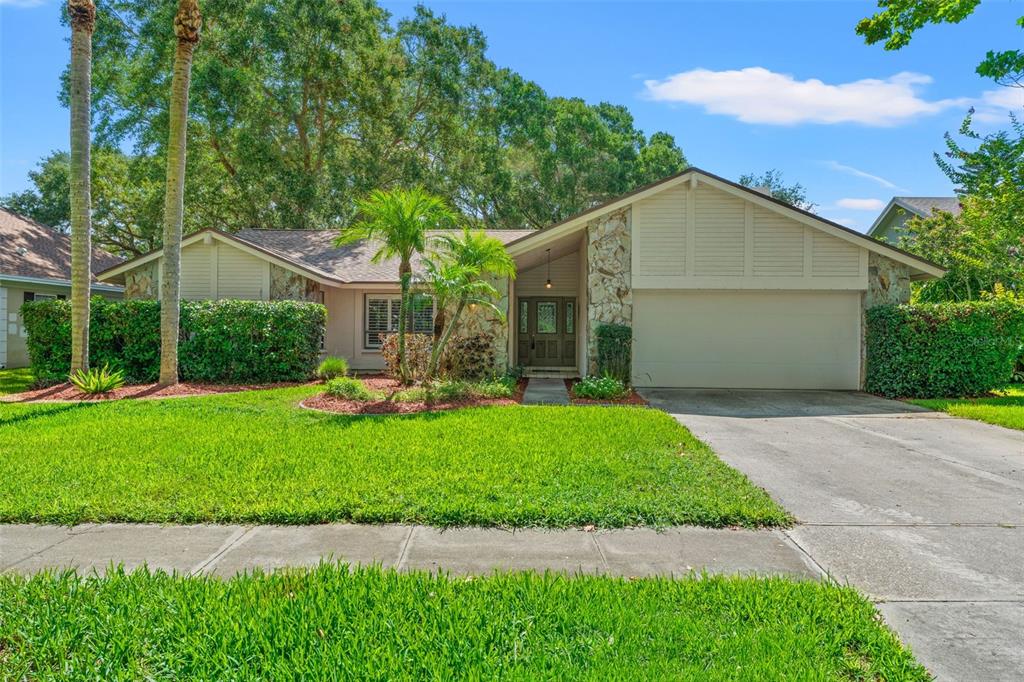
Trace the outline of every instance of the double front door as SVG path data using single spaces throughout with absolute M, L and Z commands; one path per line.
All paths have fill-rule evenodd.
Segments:
M 577 306 L 575 297 L 518 297 L 517 302 L 517 338 L 518 354 L 517 363 L 522 366 L 543 367 L 576 367 Z

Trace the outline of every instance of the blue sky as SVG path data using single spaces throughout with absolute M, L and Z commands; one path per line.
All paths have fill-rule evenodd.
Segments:
M 952 187 L 934 164 L 932 153 L 943 149 L 942 133 L 957 129 L 969 105 L 978 108 L 983 130 L 1007 127 L 1007 111 L 1021 109 L 1021 92 L 998 87 L 973 72 L 987 50 L 1019 48 L 1022 32 L 1013 21 L 1023 13 L 1020 3 L 988 2 L 959 26 L 927 26 L 899 53 L 864 45 L 853 29 L 858 19 L 873 12 L 873 2 L 510 2 L 425 2 L 455 23 L 479 25 L 489 40 L 489 57 L 539 83 L 551 95 L 582 97 L 590 102 L 608 101 L 629 106 L 641 130 L 672 132 L 691 163 L 733 179 L 746 172 L 779 168 L 789 180 L 803 182 L 821 214 L 859 229 L 867 229 L 882 203 L 894 194 L 947 195 Z M 67 148 L 68 113 L 57 102 L 58 79 L 68 57 L 65 28 L 59 24 L 59 0 L 0 0 L 0 194 L 28 187 L 27 172 L 50 150 Z M 414 2 L 383 2 L 396 17 L 411 13 Z

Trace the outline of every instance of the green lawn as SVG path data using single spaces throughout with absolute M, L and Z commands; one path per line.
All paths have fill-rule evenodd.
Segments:
M 0 522 L 70 522 L 103 521 L 311 523 L 340 520 L 363 522 L 415 522 L 439 525 L 571 526 L 593 524 L 604 526 L 697 524 L 712 526 L 785 524 L 790 518 L 768 495 L 718 458 L 673 419 L 660 411 L 638 408 L 572 407 L 496 407 L 414 415 L 378 417 L 330 415 L 296 408 L 298 400 L 319 390 L 309 386 L 198 398 L 71 404 L 0 405 Z
M 879 623 L 874 606 L 850 588 L 815 582 L 797 582 L 779 578 L 625 579 L 513 573 L 469 580 L 420 573 L 400 574 L 378 569 L 323 565 L 313 570 L 239 576 L 228 581 L 205 577 L 184 578 L 141 572 L 80 579 L 71 573 L 0 578 L 0 667 L 10 679 L 428 679 L 871 680 L 928 680 L 927 674 L 891 632 Z
M 33 377 L 29 368 L 21 369 L 6 369 L 0 370 L 0 395 L 17 393 L 30 389 L 33 382 Z
M 998 396 L 975 399 L 941 399 L 913 400 L 909 402 L 935 410 L 946 412 L 954 416 L 972 419 L 1010 428 L 1024 430 L 1024 387 L 1017 385 L 998 391 Z

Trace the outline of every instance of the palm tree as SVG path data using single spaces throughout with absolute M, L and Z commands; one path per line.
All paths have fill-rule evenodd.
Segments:
M 67 9 L 72 30 L 71 44 L 70 85 L 70 211 L 71 235 L 71 305 L 72 347 L 71 372 L 89 370 L 89 335 L 91 267 L 91 207 L 90 120 L 91 98 L 91 43 L 95 22 L 96 9 L 92 0 L 68 0 Z
M 375 263 L 397 257 L 399 261 L 399 276 L 401 287 L 401 298 L 398 328 L 398 348 L 400 381 L 409 383 L 410 374 L 406 357 L 406 334 L 412 278 L 412 258 L 414 254 L 423 253 L 426 247 L 428 230 L 447 227 L 457 219 L 442 199 L 419 188 L 412 189 L 375 190 L 367 197 L 356 202 L 360 218 L 354 225 L 342 231 L 336 241 L 339 246 L 366 240 L 374 242 L 378 249 L 371 259 Z
M 180 268 L 184 189 L 189 88 L 193 53 L 198 42 L 201 25 L 201 16 L 197 0 L 179 0 L 174 26 L 177 41 L 173 71 L 169 112 L 169 136 L 167 152 L 168 159 L 164 211 L 161 299 L 161 353 L 159 383 L 166 386 L 176 384 L 178 380 L 178 347 L 180 304 Z
M 468 305 L 480 305 L 493 311 L 504 321 L 505 314 L 492 303 L 500 297 L 500 293 L 485 277 L 515 277 L 516 270 L 514 262 L 501 241 L 479 230 L 475 231 L 465 228 L 460 236 L 442 235 L 435 238 L 442 248 L 437 259 L 429 259 L 426 263 L 426 288 L 435 298 L 435 310 L 447 310 L 447 306 L 454 302 L 455 308 L 442 333 L 434 342 L 426 374 L 428 380 L 434 378 L 445 347 L 449 342 L 463 312 Z

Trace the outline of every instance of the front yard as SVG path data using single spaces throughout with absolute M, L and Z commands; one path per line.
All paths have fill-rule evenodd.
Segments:
M 245 575 L 224 582 L 218 578 L 115 573 L 105 578 L 80 578 L 71 573 L 0 577 L 0 665 L 12 679 L 61 677 L 103 679 L 277 679 L 336 677 L 351 679 L 681 679 L 740 679 L 927 680 L 928 676 L 892 632 L 879 623 L 873 605 L 850 588 L 827 583 L 797 582 L 779 578 L 625 579 L 517 573 L 470 579 L 416 573 L 400 574 L 378 569 L 323 565 L 314 570 Z
M 28 390 L 31 386 L 33 382 L 33 377 L 30 369 L 25 368 L 21 369 L 6 369 L 0 370 L 0 395 L 19 393 Z
M 304 386 L 207 397 L 97 403 L 0 404 L 0 521 L 75 523 L 94 521 L 300 523 L 338 521 L 557 527 L 655 525 L 757 526 L 786 524 L 790 519 L 779 506 L 665 413 L 646 409 L 612 407 L 495 407 L 401 416 L 330 415 L 299 408 L 297 403 L 321 389 Z
M 1016 385 L 1000 390 L 992 397 L 973 399 L 929 399 L 911 400 L 912 403 L 935 410 L 946 412 L 954 416 L 977 420 L 1013 429 L 1024 430 L 1024 386 Z

